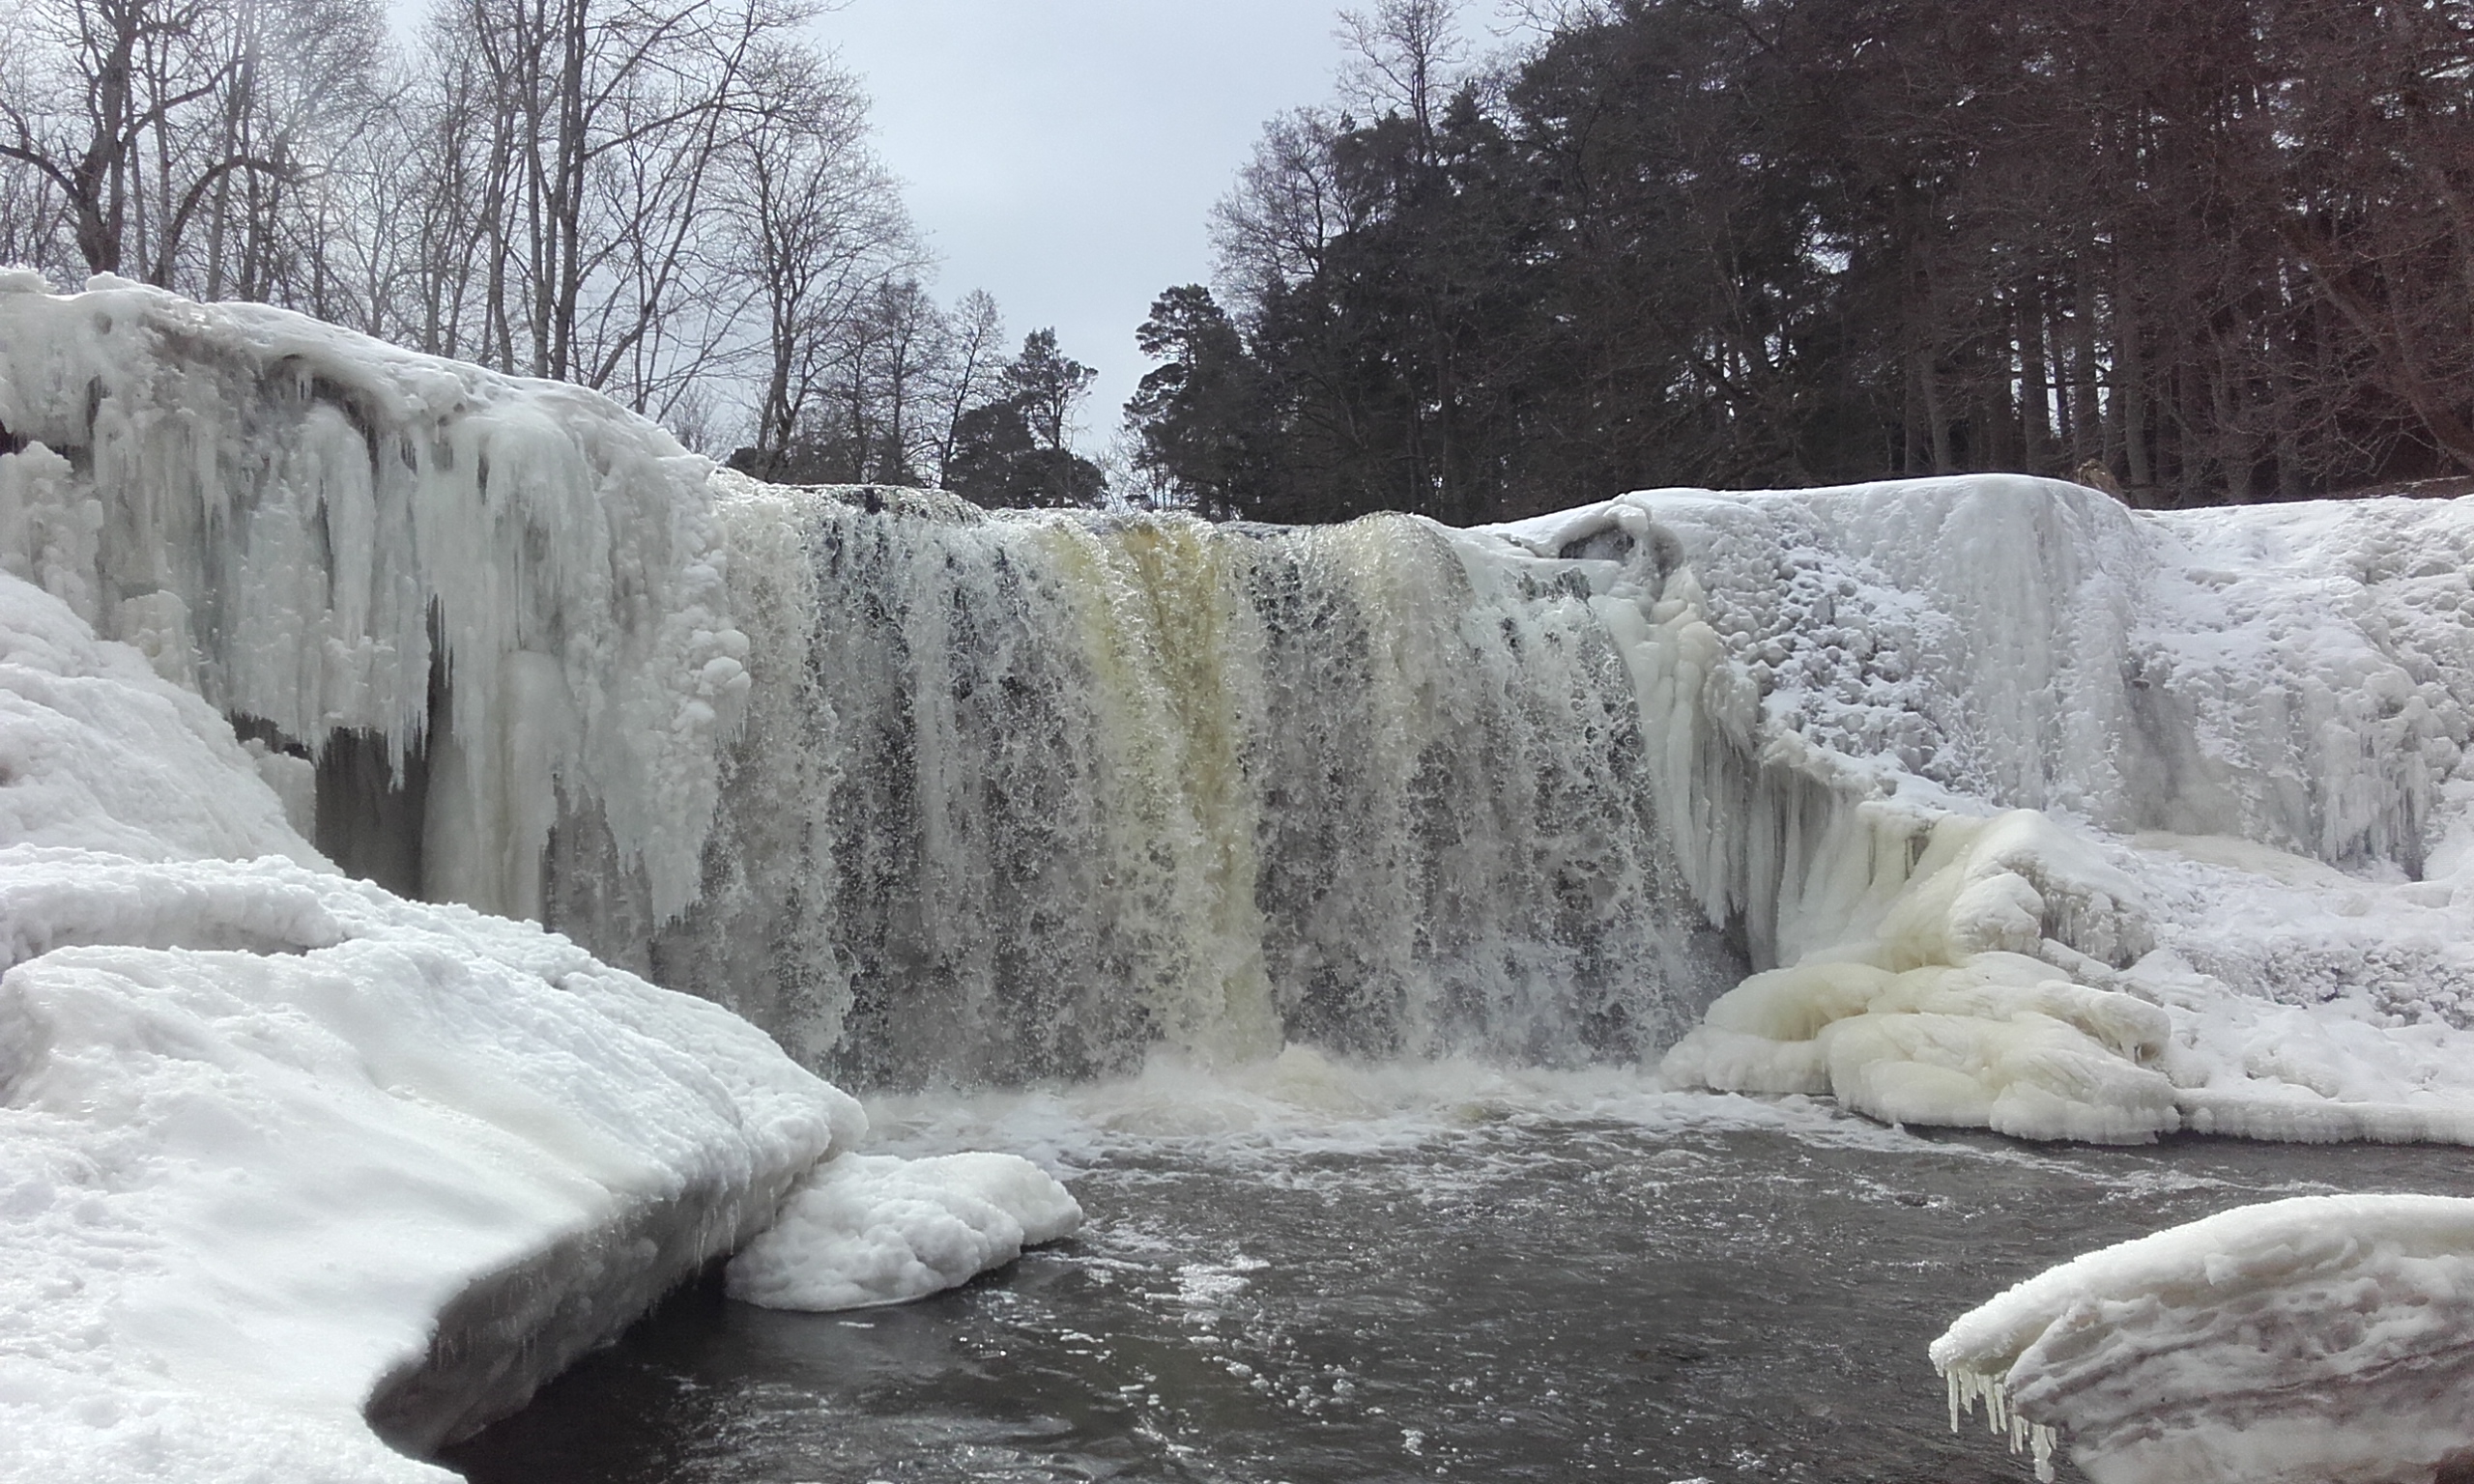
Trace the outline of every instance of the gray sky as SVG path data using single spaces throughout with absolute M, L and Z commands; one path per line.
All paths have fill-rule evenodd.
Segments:
M 934 283 L 942 301 L 983 287 L 998 300 L 1014 346 L 1027 330 L 1053 325 L 1064 352 L 1102 372 L 1083 415 L 1085 447 L 1102 447 L 1119 426 L 1121 406 L 1148 366 L 1132 336 L 1159 291 L 1210 276 L 1207 215 L 1248 156 L 1264 121 L 1283 109 L 1327 100 L 1340 53 L 1333 35 L 1339 0 L 850 0 L 815 25 L 872 98 L 877 153 L 904 182 L 911 213 L 941 263 Z

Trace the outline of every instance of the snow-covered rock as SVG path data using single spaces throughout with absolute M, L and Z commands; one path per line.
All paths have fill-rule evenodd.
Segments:
M 533 927 L 406 899 L 337 874 L 292 831 L 259 765 L 204 700 L 162 678 L 134 648 L 96 640 L 62 601 L 0 574 L 0 1477 L 27 1480 L 446 1478 L 388 1445 L 420 1450 L 508 1411 L 570 1358 L 615 1333 L 667 1288 L 765 1227 L 793 1180 L 865 1131 L 856 1104 L 789 1061 L 762 1033 L 710 1003 L 656 988 Z
M 2425 1484 L 2444 1466 L 2474 1460 L 2474 1201 L 2416 1194 L 2301 1197 L 2246 1207 L 2083 1256 L 2024 1282 L 1960 1318 L 1930 1349 L 1948 1384 L 1952 1426 L 1980 1402 L 1991 1426 L 2032 1447 L 2042 1480 L 2058 1444 L 2095 1484 Z
M 847 1154 L 819 1164 L 785 1200 L 779 1220 L 731 1261 L 726 1278 L 730 1296 L 770 1307 L 828 1311 L 902 1302 L 962 1284 L 979 1273 L 1011 1262 L 1024 1247 L 1059 1241 L 1079 1229 L 1082 1211 L 1062 1184 L 1031 1161 L 1017 1156 L 974 1152 L 912 1159 Z

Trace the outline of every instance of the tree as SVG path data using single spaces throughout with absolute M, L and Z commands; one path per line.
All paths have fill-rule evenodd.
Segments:
M 1155 300 L 1136 338 L 1143 355 L 1165 363 L 1144 376 L 1126 410 L 1127 424 L 1136 437 L 1135 463 L 1207 518 L 1225 519 L 1274 506 L 1278 498 L 1263 436 L 1271 420 L 1257 370 L 1234 323 L 1205 286 L 1173 287 Z
M 1454 71 L 1447 7 L 1390 0 L 1346 24 L 1348 112 L 1278 117 L 1213 219 L 1224 328 L 1184 289 L 1163 295 L 1143 334 L 1162 364 L 1127 408 L 1144 470 L 1200 507 L 1292 519 L 1340 519 L 1382 504 L 1458 521 L 1523 514 L 1639 485 L 1806 483 L 1995 468 L 2065 475 L 2095 465 L 2141 503 L 2277 498 L 2474 469 L 2474 6 L 2463 0 L 2097 0 L 2062 9 L 2012 0 L 1611 0 L 1535 6 L 1529 50 L 1496 75 Z
M 956 419 L 953 456 L 947 470 L 947 485 L 952 491 L 986 506 L 1024 508 L 1096 505 L 1108 497 L 1107 480 L 1098 466 L 1073 452 L 1070 441 L 1072 414 L 1097 373 L 1060 354 L 1053 328 L 1030 332 L 1018 356 L 1001 370 L 1002 397 L 969 410 Z
M 16 10 L 0 76 L 0 160 L 22 168 L 5 194 L 18 202 L 36 198 L 65 225 L 75 267 L 214 295 L 226 290 L 232 247 L 248 244 L 259 298 L 299 284 L 271 266 L 282 212 L 316 173 L 317 156 L 302 141 L 365 112 L 381 17 L 367 0 L 36 0 Z

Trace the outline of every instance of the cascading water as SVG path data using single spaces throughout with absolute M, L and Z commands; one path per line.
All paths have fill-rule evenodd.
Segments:
M 1824 1056 L 1821 1028 L 1850 1018 L 1929 1039 L 1940 1014 L 1974 1020 L 1965 1077 L 1995 1099 L 2019 1069 L 2012 1010 L 2078 1006 L 2112 1093 L 2017 1131 L 2456 1129 L 2360 1092 L 2430 1085 L 2402 1041 L 2375 1078 L 2242 1051 L 2247 1001 L 2357 999 L 2381 1017 L 2474 1021 L 2474 959 L 2445 925 L 2474 781 L 2474 672 L 2464 656 L 2474 521 L 2411 501 L 2158 517 L 2071 485 L 1995 475 L 1760 496 L 1650 491 L 1486 533 L 1392 517 L 1309 531 L 1084 514 L 995 516 L 918 493 L 783 491 L 734 478 L 590 393 L 410 356 L 268 308 L 198 305 L 111 279 L 73 299 L 0 274 L 0 557 L 236 720 L 302 827 L 345 867 L 423 896 L 547 921 L 617 961 L 741 1009 L 813 1065 L 877 1086 L 1121 1071 L 1161 1044 L 1224 1063 L 1300 1041 L 1353 1054 L 1628 1061 L 1662 1047 L 1745 969 L 1814 969 L 1727 1009 L 1671 1080 L 1851 1097 L 1859 1058 Z M 1868 1105 L 1925 1122 L 1983 1123 L 1973 1096 Z M 1889 1083 L 1940 1078 L 1921 1041 L 1865 1060 Z M 2003 981 L 1994 999 L 1948 1000 L 1944 969 Z M 2205 1020 L 2166 1037 L 2120 993 Z M 2218 908 L 2301 892 L 2252 930 Z M 2202 1053 L 2169 1078 L 2153 1065 L 2168 1041 Z
M 1476 1051 L 1546 1062 L 1642 1055 L 1670 1040 L 1744 968 L 1702 919 L 1662 833 L 1629 674 L 1573 574 L 1468 557 L 1452 532 L 1401 516 L 1320 530 L 1212 526 L 1182 517 L 1002 516 L 911 493 L 745 491 L 725 506 L 735 551 L 798 552 L 797 563 L 740 561 L 757 700 L 728 761 L 702 902 L 651 946 L 653 972 L 731 1004 L 824 1067 L 868 1084 L 1123 1071 L 1162 1042 L 1209 1060 L 1266 1054 L 1293 1038 L 1367 1055 Z

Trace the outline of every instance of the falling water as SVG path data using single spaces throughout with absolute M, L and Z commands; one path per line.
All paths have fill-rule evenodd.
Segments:
M 1365 1055 L 1480 1053 L 1548 1062 L 1636 1056 L 1669 1040 L 1743 968 L 1691 902 L 1654 803 L 1633 683 L 1576 579 L 1556 565 L 1472 555 L 1453 532 L 1400 515 L 1319 529 L 1211 525 L 1181 516 L 997 515 L 910 492 L 750 492 L 734 507 L 734 610 L 749 632 L 756 699 L 725 774 L 723 810 L 706 846 L 704 902 L 652 942 L 654 975 L 731 1004 L 828 1071 L 870 1085 L 1087 1075 L 1129 1069 L 1161 1042 L 1210 1061 L 1265 1054 L 1295 1039 Z M 553 857 L 554 903 L 582 936 L 624 941 L 579 848 Z

